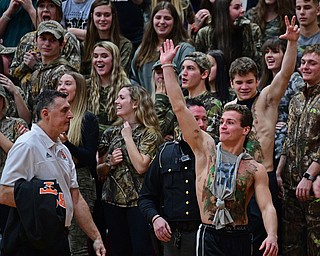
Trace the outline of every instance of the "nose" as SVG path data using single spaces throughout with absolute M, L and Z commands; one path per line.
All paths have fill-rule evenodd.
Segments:
M 73 114 L 71 110 L 69 110 L 68 117 L 70 119 L 74 118 L 73 117 Z
M 220 129 L 226 129 L 226 122 L 221 122 L 220 125 Z
M 181 72 L 181 75 L 187 75 L 187 69 L 185 68 L 183 68 Z
M 62 82 L 62 83 L 58 85 L 59 90 L 64 89 L 65 89 L 65 83 Z
M 204 126 L 204 123 L 202 119 L 198 119 L 197 122 L 197 123 L 200 128 Z
M 240 16 L 244 16 L 244 14 L 245 12 L 243 7 L 241 5 L 240 12 Z
M 158 78 L 162 78 L 163 80 L 164 77 L 162 72 L 161 71 L 158 75 Z
M 51 40 L 45 39 L 43 43 L 44 43 L 45 46 L 49 46 L 50 45 L 50 41 Z
M 304 69 L 308 68 L 308 64 L 306 61 L 305 63 L 301 63 L 300 65 L 300 69 Z
M 99 54 L 96 58 L 97 61 L 101 61 L 101 56 Z

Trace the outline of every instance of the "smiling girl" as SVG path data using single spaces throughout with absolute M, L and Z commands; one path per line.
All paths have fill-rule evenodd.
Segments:
M 119 49 L 121 58 L 121 66 L 127 71 L 129 70 L 130 60 L 131 62 L 132 43 L 128 39 L 121 35 L 117 12 L 112 2 L 108 0 L 95 0 L 92 5 L 90 11 L 85 39 L 82 45 L 82 56 L 83 56 L 81 68 L 81 73 L 86 77 L 90 75 L 91 61 L 92 54 L 94 46 L 97 42 L 102 41 L 110 41 L 114 43 Z
M 181 45 L 176 56 L 173 61 L 177 67 L 178 73 L 182 70 L 182 62 L 187 54 L 194 51 L 194 47 L 190 44 L 190 40 L 178 14 L 177 10 L 175 8 L 170 2 L 162 1 L 156 5 L 156 6 L 153 10 L 150 20 L 146 26 L 142 43 L 135 53 L 131 65 L 132 79 L 134 83 L 137 83 L 146 88 L 150 94 L 152 91 L 152 86 L 151 82 L 152 72 L 152 67 L 159 58 L 159 48 L 166 39 L 172 39 L 176 45 Z
M 98 116 L 99 120 L 100 133 L 102 133 L 106 128 L 114 123 L 117 119 L 116 110 L 114 106 L 114 102 L 120 89 L 123 84 L 129 84 L 130 80 L 128 79 L 124 70 L 120 63 L 120 53 L 118 47 L 112 42 L 103 41 L 96 44 L 93 48 L 92 61 L 91 76 L 88 87 L 89 98 L 88 103 L 89 101 L 88 109 Z

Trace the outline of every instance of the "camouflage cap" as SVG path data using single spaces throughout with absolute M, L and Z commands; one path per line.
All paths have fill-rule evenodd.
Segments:
M 64 37 L 65 31 L 64 33 L 64 28 L 58 22 L 53 20 L 48 20 L 50 21 L 44 21 L 39 24 L 37 35 L 40 35 L 44 33 L 51 33 L 57 39 L 61 39 L 59 38 Z
M 62 0 L 49 0 L 57 6 L 60 7 L 62 7 Z M 39 3 L 40 2 L 45 0 L 37 0 L 37 5 L 36 3 L 37 7 Z
M 184 60 L 190 60 L 195 62 L 200 67 L 205 70 L 208 70 L 209 72 L 210 73 L 212 65 L 209 59 L 206 54 L 201 52 L 196 51 L 188 54 L 187 54 Z
M 6 47 L 1 44 L 0 45 L 0 55 L 14 54 L 13 53 L 15 52 L 16 48 L 17 47 Z
M 153 70 L 161 68 L 162 64 L 161 63 L 159 59 L 157 62 L 156 61 L 152 67 L 152 71 Z

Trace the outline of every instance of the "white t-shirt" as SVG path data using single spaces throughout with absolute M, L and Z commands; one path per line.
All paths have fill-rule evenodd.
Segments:
M 63 19 L 62 24 L 67 28 L 72 28 L 87 29 L 87 23 L 90 11 L 91 6 L 94 0 L 86 0 L 86 1 L 82 3 L 78 3 L 73 0 L 67 0 L 62 3 Z
M 55 142 L 51 140 L 45 132 L 37 125 L 33 124 L 31 130 L 18 138 L 9 152 L 3 171 L 0 184 L 13 187 L 16 181 L 22 178 L 29 182 L 32 178 L 45 179 L 56 179 L 63 193 L 66 206 L 66 218 L 65 225 L 70 227 L 73 214 L 73 204 L 70 189 L 79 187 L 77 181 L 75 166 L 70 153 L 67 147 L 63 145 L 59 139 Z

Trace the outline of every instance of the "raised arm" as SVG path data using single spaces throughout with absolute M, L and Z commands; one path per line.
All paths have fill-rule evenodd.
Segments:
M 171 103 L 174 112 L 178 120 L 179 125 L 182 131 L 183 135 L 185 139 L 193 150 L 201 148 L 202 144 L 202 132 L 197 123 L 193 115 L 190 111 L 186 106 L 186 103 L 173 67 L 172 62 L 180 46 L 175 47 L 172 40 L 167 39 L 163 44 L 163 47 L 160 48 L 160 61 L 162 65 L 164 78 L 167 94 Z
M 296 24 L 295 26 L 296 17 L 294 16 L 292 17 L 291 24 L 290 23 L 287 16 L 285 16 L 286 29 L 286 33 L 278 38 L 287 40 L 287 48 L 284 55 L 281 67 L 281 69 L 278 73 L 274 78 L 270 85 L 266 89 L 268 102 L 278 105 L 287 88 L 290 78 L 294 71 L 296 63 L 297 53 L 297 41 L 299 37 L 300 30 Z

